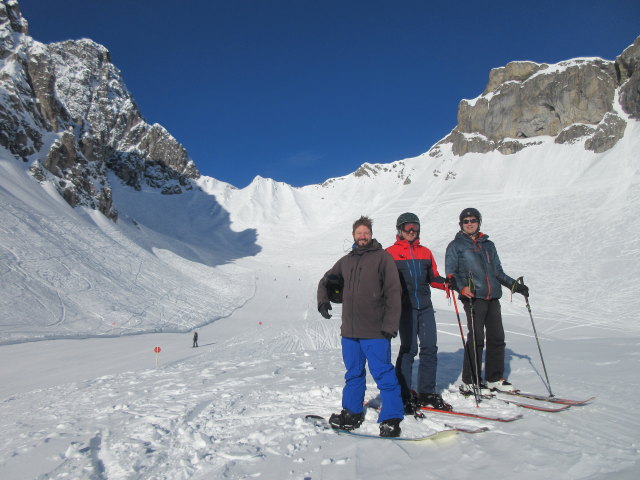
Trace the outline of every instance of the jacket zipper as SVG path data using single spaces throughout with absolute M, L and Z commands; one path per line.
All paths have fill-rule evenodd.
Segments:
M 490 260 L 488 252 L 485 248 L 483 251 L 485 255 L 487 262 L 487 267 L 485 271 L 486 278 L 488 290 L 488 294 L 486 300 L 490 300 L 491 296 L 491 287 L 489 277 L 487 271 L 488 273 L 488 265 L 491 263 Z
M 415 264 L 415 259 L 413 251 L 413 247 L 410 243 L 409 248 L 411 259 L 411 267 L 409 270 L 410 275 L 414 278 L 414 296 L 416 300 L 417 308 L 420 309 L 420 304 L 418 292 L 418 273 L 419 273 Z
M 479 242 L 477 242 L 477 239 L 473 239 L 474 246 L 477 250 L 480 255 L 481 259 L 483 259 L 482 263 L 485 275 L 485 279 L 487 287 L 487 295 L 484 300 L 490 300 L 491 296 L 491 287 L 489 278 L 488 273 L 488 269 L 487 265 L 490 263 L 487 255 L 485 250 L 484 250 Z M 485 257 L 487 257 L 487 261 L 485 263 Z
M 358 267 L 363 254 L 358 256 L 357 261 L 355 266 L 353 270 L 353 274 L 352 291 L 354 294 L 354 301 L 352 301 L 352 313 L 351 317 L 352 337 L 350 338 L 356 338 L 355 335 L 355 298 L 357 298 L 357 287 L 359 287 L 361 270 L 361 267 Z

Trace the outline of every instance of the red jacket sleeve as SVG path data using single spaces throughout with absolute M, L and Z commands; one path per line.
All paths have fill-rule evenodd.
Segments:
M 431 261 L 432 269 L 433 281 L 430 282 L 430 286 L 441 290 L 445 290 L 445 280 L 438 272 L 436 263 L 435 258 L 431 252 Z

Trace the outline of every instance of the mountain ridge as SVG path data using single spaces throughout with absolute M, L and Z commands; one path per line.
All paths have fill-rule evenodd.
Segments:
M 0 81 L 8 94 L 0 106 L 1 144 L 16 157 L 30 164 L 33 173 L 39 180 L 51 182 L 71 206 L 84 205 L 98 210 L 115 221 L 118 215 L 105 172 L 110 169 L 127 185 L 139 190 L 143 184 L 161 189 L 163 194 L 178 194 L 193 187 L 192 180 L 200 177 L 200 172 L 186 151 L 164 127 L 146 123 L 105 47 L 89 39 L 69 40 L 46 45 L 38 42 L 28 35 L 28 22 L 23 18 L 17 0 L 4 0 L 0 5 L 0 55 L 5 73 Z M 600 152 L 610 149 L 624 132 L 625 121 L 614 111 L 616 95 L 623 111 L 637 119 L 640 109 L 639 37 L 613 61 L 596 58 L 577 58 L 553 64 L 518 61 L 491 70 L 488 83 L 480 96 L 472 100 L 462 99 L 458 106 L 458 123 L 451 132 L 427 151 L 437 157 L 440 144 L 451 143 L 455 155 L 496 150 L 510 155 L 535 143 L 531 139 L 551 135 L 560 143 L 574 142 L 579 138 L 586 138 L 585 148 Z M 373 175 L 383 167 L 373 167 L 365 161 L 355 175 Z M 400 172 L 398 177 L 408 183 L 411 179 Z M 336 181 L 328 178 L 323 184 Z M 14 75 L 5 74 L 12 68 Z

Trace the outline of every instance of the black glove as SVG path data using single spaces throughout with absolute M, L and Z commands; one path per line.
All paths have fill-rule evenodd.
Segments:
M 398 333 L 394 332 L 392 333 L 384 331 L 381 331 L 382 335 L 388 340 L 392 340 L 391 339 L 396 337 Z
M 512 288 L 512 292 L 518 293 L 524 296 L 524 297 L 528 297 L 529 295 L 529 290 L 527 286 L 523 283 L 517 281 L 513 284 Z
M 333 316 L 327 312 L 332 309 L 330 303 L 326 302 L 327 303 L 322 303 L 318 305 L 318 311 L 324 318 L 329 319 Z
M 454 277 L 452 276 L 445 278 L 445 282 L 448 286 L 450 290 L 456 290 L 457 292 L 457 285 Z

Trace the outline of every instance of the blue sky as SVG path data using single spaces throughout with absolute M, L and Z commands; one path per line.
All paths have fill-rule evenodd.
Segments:
M 517 59 L 553 63 L 575 57 L 597 56 L 612 60 L 640 35 L 640 0 L 605 0 L 515 2 L 501 0 L 485 2 L 470 1 L 228 0 L 20 0 L 21 11 L 29 22 L 31 36 L 44 43 L 88 37 L 107 47 L 148 123 L 160 123 L 183 144 L 202 173 L 243 188 L 257 175 L 299 186 L 317 183 L 355 171 L 363 162 L 389 162 L 422 154 L 455 127 L 458 101 L 479 96 L 487 83 L 489 70 Z

